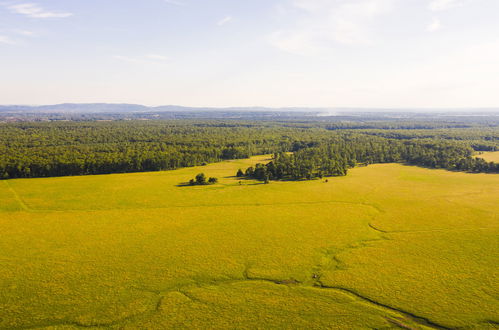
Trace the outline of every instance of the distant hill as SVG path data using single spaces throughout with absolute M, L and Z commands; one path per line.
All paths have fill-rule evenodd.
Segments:
M 62 103 L 64 104 L 46 105 L 0 105 L 0 113 L 23 114 L 23 113 L 40 114 L 60 113 L 73 114 L 78 113 L 82 114 L 87 113 L 91 114 L 108 113 L 135 113 L 160 112 L 181 113 L 194 112 L 198 113 L 207 112 L 224 112 L 228 113 L 239 112 L 252 112 L 256 113 L 261 112 L 317 113 L 326 116 L 333 116 L 339 113 L 353 113 L 362 114 L 375 113 L 379 114 L 384 113 L 388 114 L 399 113 L 430 113 L 468 114 L 482 114 L 499 113 L 499 108 L 450 108 L 446 109 L 416 108 L 332 108 L 306 107 L 284 107 L 280 108 L 262 107 L 189 107 L 174 105 L 167 105 L 151 107 L 137 104 L 96 103 Z
M 67 103 L 62 104 L 34 106 L 24 105 L 0 105 L 0 112 L 32 112 L 51 113 L 55 112 L 59 113 L 63 112 L 72 113 L 79 113 L 86 112 L 90 113 L 115 112 L 137 112 L 150 111 L 151 108 L 142 105 L 130 104 L 120 104 L 98 103 L 87 104 Z

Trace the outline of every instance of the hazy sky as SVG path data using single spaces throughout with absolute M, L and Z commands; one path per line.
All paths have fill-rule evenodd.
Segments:
M 53 0 L 26 1 L 0 0 L 0 104 L 47 104 L 65 102 L 126 102 L 150 105 L 173 104 L 192 106 L 260 106 L 384 107 L 499 107 L 499 0 Z

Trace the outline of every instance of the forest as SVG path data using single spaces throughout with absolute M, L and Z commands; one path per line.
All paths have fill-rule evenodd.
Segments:
M 499 173 L 499 165 L 474 156 L 477 151 L 490 151 L 499 150 L 499 133 L 497 126 L 484 123 L 409 121 L 336 122 L 283 120 L 279 121 L 225 120 L 221 119 L 201 120 L 187 120 L 73 121 L 0 123 L 0 179 L 120 173 L 169 170 L 200 165 L 224 160 L 246 158 L 253 155 L 274 154 L 274 159 L 268 164 L 248 169 L 242 174 L 259 179 L 308 179 L 326 176 L 345 175 L 350 167 L 375 163 L 399 162 L 433 168 L 472 172 Z

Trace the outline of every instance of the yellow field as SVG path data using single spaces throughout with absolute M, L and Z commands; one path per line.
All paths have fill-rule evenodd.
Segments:
M 476 156 L 484 159 L 489 162 L 494 162 L 499 163 L 499 151 L 495 151 L 497 152 L 485 152 L 481 154 L 480 154 Z
M 266 157 L 248 159 L 165 172 L 0 181 L 0 328 L 53 328 L 68 329 L 82 327 L 139 329 L 182 328 L 198 329 L 209 328 L 267 329 L 272 328 L 457 328 L 497 328 L 499 323 L 499 175 L 458 173 L 392 164 L 374 165 L 351 170 L 346 177 L 330 178 L 328 184 L 322 181 L 276 182 L 267 185 L 245 180 L 241 184 L 231 175 Z M 212 186 L 178 187 L 200 172 L 220 178 L 220 182 Z

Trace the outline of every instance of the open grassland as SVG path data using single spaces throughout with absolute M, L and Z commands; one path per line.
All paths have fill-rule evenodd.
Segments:
M 494 151 L 496 152 L 485 152 L 476 156 L 482 158 L 489 162 L 492 162 L 499 163 L 499 151 Z
M 0 181 L 0 328 L 12 329 L 41 327 L 67 329 L 83 327 L 136 329 L 175 328 L 352 328 L 497 328 L 499 323 L 499 175 L 458 173 L 392 164 L 375 165 L 353 169 L 346 177 L 330 178 L 328 184 L 322 181 L 276 182 L 267 185 L 232 177 L 238 168 L 245 168 L 266 157 L 255 157 L 248 160 L 230 161 L 201 167 L 165 172 Z M 212 186 L 178 187 L 200 172 L 220 178 L 220 182 Z

